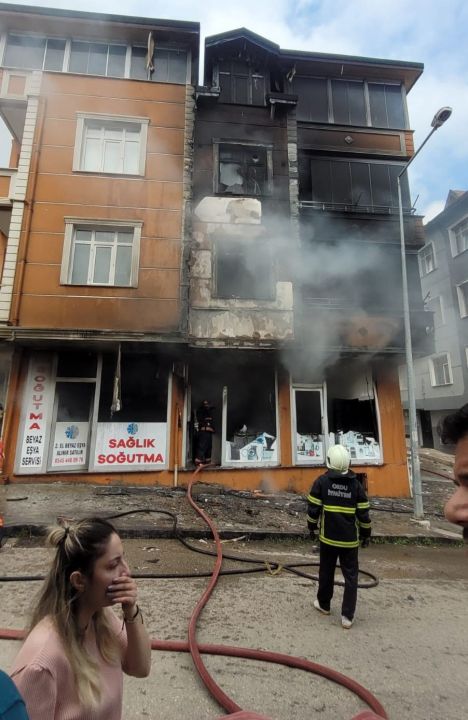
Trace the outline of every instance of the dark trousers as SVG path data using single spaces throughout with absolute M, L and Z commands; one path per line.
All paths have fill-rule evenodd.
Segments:
M 339 559 L 341 569 L 345 583 L 342 606 L 342 615 L 351 620 L 354 618 L 357 599 L 358 571 L 359 573 L 358 556 L 358 548 L 339 548 L 320 542 L 320 554 L 319 585 L 317 594 L 317 598 L 321 607 L 325 610 L 329 610 L 332 597 L 333 597 L 335 572 L 337 561 Z
M 213 433 L 209 431 L 199 430 L 197 434 L 196 442 L 195 463 L 202 463 L 202 464 L 211 462 L 212 444 L 212 439 Z

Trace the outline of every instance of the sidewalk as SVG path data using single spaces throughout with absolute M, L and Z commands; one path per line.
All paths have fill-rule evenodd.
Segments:
M 51 483 L 47 484 L 17 484 L 0 486 L 0 516 L 4 519 L 5 534 L 10 536 L 42 534 L 61 517 L 76 519 L 92 515 L 108 516 L 129 511 L 144 510 L 115 520 L 115 525 L 123 537 L 171 537 L 173 533 L 173 520 L 166 515 L 148 511 L 163 511 L 177 515 L 177 528 L 182 535 L 193 537 L 210 537 L 210 531 L 190 506 L 185 496 L 185 489 L 160 486 L 148 487 L 102 486 Z M 201 482 L 193 487 L 193 496 L 215 522 L 222 538 L 245 536 L 251 539 L 299 539 L 308 537 L 306 516 L 307 504 L 303 496 L 290 493 L 263 494 L 231 491 L 224 487 Z M 462 539 L 462 530 L 447 522 L 442 516 L 443 506 L 453 487 L 452 483 L 446 478 L 422 472 L 425 520 L 422 524 L 412 521 L 412 501 L 408 499 L 370 498 L 372 508 L 373 536 L 388 540 L 428 538 L 442 542 L 456 542 Z

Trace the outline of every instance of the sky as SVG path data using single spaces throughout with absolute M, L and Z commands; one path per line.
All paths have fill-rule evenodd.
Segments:
M 172 0 L 168 3 L 155 0 L 103 0 L 97 5 L 95 0 L 81 0 L 78 7 L 75 1 L 66 0 L 38 2 L 30 1 L 19 4 L 135 16 L 201 22 L 201 46 L 206 36 L 244 27 L 278 44 L 281 48 L 419 62 L 424 64 L 424 73 L 407 97 L 411 129 L 415 131 L 415 148 L 419 147 L 430 131 L 432 118 L 439 107 L 448 106 L 454 110 L 451 118 L 434 134 L 413 163 L 409 171 L 413 203 L 418 214 L 425 216 L 426 223 L 443 209 L 449 189 L 468 190 L 468 45 L 466 36 L 468 25 L 468 4 L 463 0 L 447 0 L 443 3 L 432 0 L 286 0 L 237 0 L 230 2 L 223 0 Z

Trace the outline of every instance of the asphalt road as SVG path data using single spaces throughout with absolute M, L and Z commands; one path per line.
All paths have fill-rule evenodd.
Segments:
M 341 591 L 337 590 L 332 616 L 324 618 L 312 608 L 316 583 L 285 573 L 223 577 L 200 620 L 199 641 L 266 649 L 301 656 L 331 667 L 357 680 L 376 695 L 392 720 L 466 720 L 466 671 L 468 652 L 468 551 L 459 547 L 419 547 L 399 545 L 375 545 L 361 553 L 362 567 L 381 576 L 379 587 L 360 591 L 356 623 L 349 632 L 341 629 L 339 607 Z M 321 720 L 350 720 L 364 705 L 349 692 L 321 678 L 287 668 L 250 661 L 209 656 L 205 661 L 217 682 L 241 707 L 259 712 L 275 720 L 301 720 L 312 717 Z M 145 680 L 125 679 L 125 720 L 153 719 L 162 720 L 214 720 L 224 713 L 208 695 L 194 671 L 189 655 L 154 651 L 151 677 Z M 188 617 L 205 587 L 207 579 L 183 580 L 139 580 L 141 604 L 151 636 L 161 639 L 185 639 Z M 202 571 L 210 566 L 211 559 L 188 551 L 171 540 L 125 541 L 128 558 L 135 572 L 171 572 Z M 47 552 L 37 544 L 11 539 L 0 552 L 1 574 L 39 573 L 47 566 Z M 0 627 L 24 627 L 35 583 L 0 583 Z M 281 543 L 225 543 L 227 550 L 283 561 L 311 559 L 311 546 L 307 542 Z M 0 640 L 0 667 L 8 669 L 19 644 Z M 207 543 L 194 542 L 205 549 Z

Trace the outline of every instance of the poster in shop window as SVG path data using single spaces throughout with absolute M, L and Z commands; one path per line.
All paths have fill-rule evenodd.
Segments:
M 133 422 L 121 423 L 98 423 L 97 427 L 96 442 L 94 457 L 94 470 L 98 471 L 145 470 L 163 469 L 166 465 L 166 455 L 167 427 L 166 423 Z
M 69 470 L 86 466 L 89 424 L 88 422 L 57 422 L 55 426 L 55 431 L 50 464 L 50 469 L 58 469 Z

